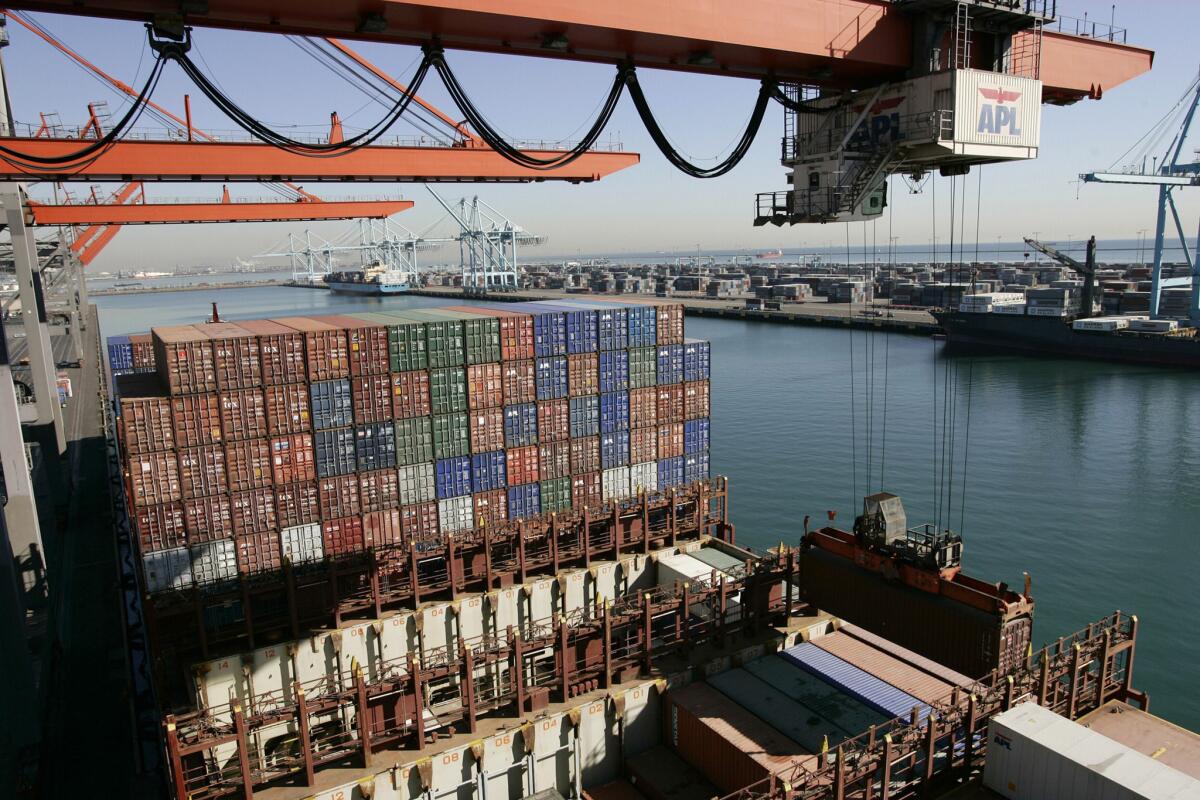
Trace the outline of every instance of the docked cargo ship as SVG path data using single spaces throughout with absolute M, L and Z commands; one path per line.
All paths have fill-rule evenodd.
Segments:
M 325 277 L 325 283 L 332 291 L 353 294 L 380 295 L 400 294 L 408 291 L 412 285 L 411 276 L 407 273 L 388 269 L 386 265 L 378 262 L 358 269 L 333 272 Z

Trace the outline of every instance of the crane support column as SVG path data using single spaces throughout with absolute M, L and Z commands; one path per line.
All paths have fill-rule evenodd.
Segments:
M 24 445 L 18 404 L 9 361 L 6 337 L 0 334 L 0 477 L 3 483 L 3 513 L 13 558 L 26 559 L 34 548 L 40 553 L 44 553 L 37 506 Z M 8 558 L 7 554 L 0 553 L 0 558 Z

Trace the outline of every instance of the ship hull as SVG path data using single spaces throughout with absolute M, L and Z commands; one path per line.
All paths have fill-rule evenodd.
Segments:
M 406 293 L 410 287 L 406 284 L 382 284 L 347 282 L 326 282 L 331 291 L 350 294 L 380 296 Z

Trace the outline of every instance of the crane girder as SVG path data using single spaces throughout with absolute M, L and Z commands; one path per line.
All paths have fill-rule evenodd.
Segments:
M 296 202 L 205 202 L 113 204 L 89 205 L 77 204 L 58 205 L 29 202 L 27 223 L 33 225 L 100 225 L 173 224 L 219 222 L 309 221 L 366 218 L 381 219 L 412 208 L 415 203 L 405 200 L 360 200 L 348 201 L 331 200 Z

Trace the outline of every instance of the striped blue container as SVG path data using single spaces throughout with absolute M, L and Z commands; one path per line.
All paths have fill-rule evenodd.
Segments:
M 710 463 L 709 454 L 706 450 L 698 453 L 688 454 L 683 455 L 684 465 L 684 478 L 685 482 L 690 483 L 708 478 L 709 476 Z
M 710 420 L 705 418 L 687 421 L 684 424 L 684 448 L 685 454 L 693 454 L 708 450 L 710 439 Z
M 472 492 L 475 493 L 505 488 L 506 484 L 506 453 L 502 450 L 475 454 L 471 458 L 471 476 Z
M 657 342 L 657 310 L 652 306 L 631 306 L 627 311 L 628 319 L 629 347 L 655 346 Z
M 609 433 L 601 434 L 600 440 L 601 450 L 601 469 L 610 469 L 615 467 L 624 466 L 629 463 L 630 433 L 626 430 Z
M 612 350 L 599 353 L 599 388 L 601 393 L 621 391 L 629 389 L 629 354 L 627 350 Z
M 357 468 L 356 438 L 354 428 L 342 428 L 316 431 L 313 436 L 316 473 L 321 478 L 353 473 Z
M 533 317 L 535 356 L 540 357 L 563 355 L 567 352 L 567 323 L 564 313 L 565 309 L 554 304 L 538 302 L 522 302 L 491 306 L 497 309 L 528 314 Z
M 687 339 L 684 344 L 684 363 L 683 380 L 689 382 L 710 379 L 711 346 L 708 341 Z
M 627 390 L 600 395 L 600 433 L 606 433 L 629 429 L 629 396 Z
M 563 302 L 549 301 L 539 301 L 514 305 L 523 307 L 524 313 L 544 313 L 548 311 L 562 312 L 565 321 L 567 353 L 571 354 L 596 352 L 598 348 L 598 323 L 594 309 L 584 308 L 577 304 L 564 300 Z M 505 308 L 514 307 L 506 304 Z
M 783 658 L 814 674 L 890 718 L 909 716 L 914 708 L 918 708 L 922 722 L 928 715 L 930 710 L 928 705 L 875 676 L 807 641 L 780 653 Z
M 436 495 L 439 500 L 471 494 L 472 487 L 472 479 L 471 460 L 467 455 L 435 461 L 435 475 Z
M 682 382 L 684 369 L 683 345 L 663 345 L 658 347 L 657 370 L 657 381 L 659 385 L 674 384 Z
M 598 435 L 600 431 L 600 399 L 595 394 L 581 397 L 569 398 L 569 434 L 571 438 L 580 438 Z
M 508 406 L 504 408 L 505 447 L 511 447 L 525 446 L 537 443 L 537 406 L 533 403 Z
M 535 364 L 535 376 L 536 396 L 538 400 L 551 400 L 568 396 L 568 363 L 565 356 L 537 357 Z
M 131 342 L 129 336 L 114 336 L 106 338 L 110 370 L 113 375 L 132 373 L 134 368 Z
M 520 519 L 535 516 L 540 513 L 540 485 L 535 483 L 508 488 L 508 519 Z
M 684 480 L 684 458 L 682 456 L 658 460 L 658 486 L 659 490 L 683 484 Z
M 313 382 L 310 386 L 310 400 L 313 426 L 316 430 L 348 426 L 353 424 L 353 411 L 350 381 L 347 379 Z

